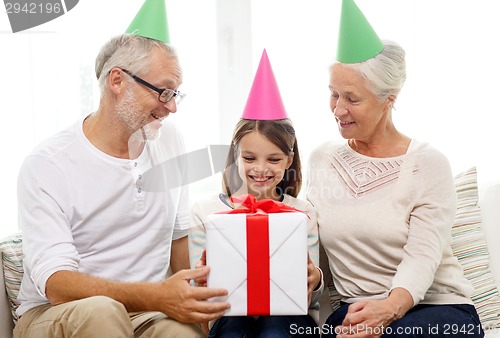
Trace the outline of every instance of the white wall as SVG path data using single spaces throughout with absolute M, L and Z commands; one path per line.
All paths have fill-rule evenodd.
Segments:
M 266 48 L 277 79 L 286 108 L 296 127 L 304 163 L 313 147 L 325 140 L 339 137 L 329 106 L 328 66 L 335 56 L 337 30 L 340 12 L 341 0 L 230 0 L 234 9 L 224 10 L 228 0 L 166 0 L 171 39 L 178 51 L 185 75 L 181 89 L 188 94 L 175 117 L 185 130 L 189 150 L 194 150 L 209 144 L 229 142 L 231 127 L 241 114 L 262 49 Z M 474 165 L 478 165 L 480 180 L 486 180 L 498 177 L 496 164 L 499 111 L 498 105 L 500 68 L 496 34 L 500 31 L 500 2 L 494 0 L 356 0 L 358 4 L 381 38 L 397 40 L 407 51 L 408 80 L 399 98 L 394 118 L 400 130 L 410 136 L 430 142 L 448 156 L 455 173 Z M 143 0 L 81 0 L 75 8 L 60 18 L 25 32 L 11 33 L 6 14 L 0 9 L 0 109 L 3 126 L 0 136 L 4 198 L 1 204 L 3 220 L 0 226 L 0 236 L 16 230 L 16 187 L 17 173 L 22 160 L 37 143 L 96 108 L 98 101 L 97 84 L 92 72 L 94 59 L 101 45 L 112 36 L 123 32 L 141 5 Z M 240 64 L 224 63 L 230 40 L 223 32 L 228 26 L 233 25 L 233 47 L 236 40 Z M 193 186 L 195 194 L 218 189 L 220 177 L 212 177 Z M 233 20 L 236 14 L 243 19 Z

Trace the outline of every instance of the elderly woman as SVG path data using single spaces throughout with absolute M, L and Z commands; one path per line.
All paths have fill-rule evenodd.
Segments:
M 331 107 L 341 135 L 348 142 L 340 144 L 329 142 L 319 147 L 311 156 L 307 197 L 317 209 L 320 239 L 328 257 L 335 288 L 341 298 L 340 306 L 329 317 L 323 330 L 326 337 L 377 337 L 381 336 L 408 337 L 480 337 L 484 335 L 477 313 L 469 296 L 473 291 L 450 247 L 451 230 L 456 210 L 456 195 L 449 163 L 445 156 L 429 145 L 406 136 L 397 130 L 392 120 L 392 109 L 405 80 L 405 52 L 397 43 L 381 41 L 372 55 L 338 53 L 337 60 L 330 68 Z M 339 48 L 356 48 L 354 42 Z M 360 10 L 354 5 L 351 10 Z

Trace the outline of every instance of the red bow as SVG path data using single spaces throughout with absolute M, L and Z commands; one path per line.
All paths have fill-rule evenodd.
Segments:
M 257 200 L 255 196 L 250 194 L 248 194 L 237 197 L 232 196 L 230 199 L 233 203 L 245 207 L 245 209 L 241 208 L 233 209 L 229 211 L 219 212 L 226 214 L 238 214 L 243 213 L 247 214 L 266 213 L 300 212 L 305 213 L 304 211 L 296 209 L 281 202 L 270 199 Z

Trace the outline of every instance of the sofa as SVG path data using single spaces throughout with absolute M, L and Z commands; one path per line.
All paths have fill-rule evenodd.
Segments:
M 488 182 L 478 181 L 477 169 L 473 167 L 455 176 L 455 184 L 457 192 L 458 204 L 456 216 L 452 231 L 452 247 L 455 255 L 462 265 L 466 277 L 471 281 L 475 289 L 472 298 L 480 316 L 482 325 L 486 330 L 486 336 L 490 338 L 496 337 L 500 338 L 500 283 L 495 281 L 500 281 L 500 246 L 494 243 L 500 238 L 500 181 Z M 22 236 L 18 233 L 0 240 L 0 338 L 11 338 L 15 318 L 12 310 L 17 306 L 16 298 L 22 274 Z M 333 289 L 325 258 L 324 252 L 320 259 L 322 268 L 325 273 L 325 280 L 329 285 L 321 299 L 320 324 L 325 320 L 335 306 L 335 302 L 330 302 L 328 292 Z M 450 328 L 449 334 L 453 337 L 453 330 L 458 328 Z

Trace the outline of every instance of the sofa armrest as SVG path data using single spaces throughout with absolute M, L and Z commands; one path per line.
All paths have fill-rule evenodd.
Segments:
M 3 268 L 2 264 L 0 264 L 0 337 L 7 338 L 12 338 L 12 332 L 14 324 L 8 299 L 5 287 L 4 278 Z M 0 253 L 0 263 L 1 263 L 1 251 Z
M 490 268 L 495 278 L 495 279 L 500 290 L 500 247 L 498 244 L 498 240 L 500 236 L 500 181 L 496 181 L 492 182 L 488 182 L 479 186 L 479 205 L 481 209 L 483 230 L 484 230 L 490 257 Z

